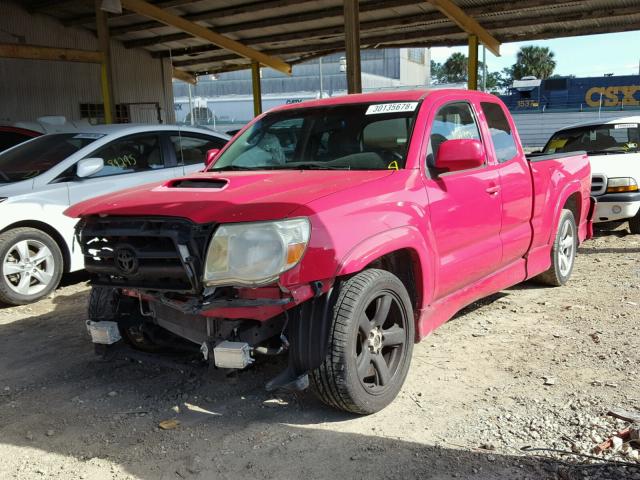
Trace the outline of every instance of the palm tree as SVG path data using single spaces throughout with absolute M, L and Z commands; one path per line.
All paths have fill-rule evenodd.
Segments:
M 548 47 L 530 46 L 522 46 L 518 52 L 516 62 L 513 66 L 513 78 L 518 80 L 526 76 L 534 76 L 539 79 L 547 79 L 552 75 L 556 65 L 554 58 L 554 54 Z
M 455 52 L 445 61 L 441 68 L 442 81 L 449 83 L 465 82 L 467 79 L 467 65 L 468 63 L 466 55 L 458 52 Z

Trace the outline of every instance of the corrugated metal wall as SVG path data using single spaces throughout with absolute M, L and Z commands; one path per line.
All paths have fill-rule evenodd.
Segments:
M 10 59 L 0 59 L 0 121 L 34 120 L 42 115 L 63 115 L 70 119 L 80 119 L 79 103 L 102 103 L 99 65 L 64 62 Z M 136 102 L 157 102 L 161 105 L 163 122 L 174 123 L 174 116 L 171 66 L 169 60 L 153 59 L 148 52 L 141 50 L 127 50 L 118 42 L 112 42 L 112 54 L 115 103 Z M 66 28 L 51 17 L 29 14 L 15 3 L 7 0 L 0 0 L 0 43 L 22 43 L 65 48 L 98 49 L 97 39 L 91 32 L 75 28 Z M 150 111 L 141 107 L 131 107 L 131 121 L 144 121 L 157 122 L 155 111 Z
M 543 147 L 554 132 L 560 129 L 571 125 L 599 119 L 598 112 L 561 112 L 563 113 L 521 114 L 512 114 L 523 145 L 527 148 L 530 149 Z M 601 113 L 600 118 L 604 119 L 617 118 L 635 115 L 637 111 L 609 111 Z
M 319 90 L 319 69 L 318 60 L 313 60 L 299 64 L 293 66 L 293 74 L 289 76 L 268 68 L 262 69 L 261 85 L 263 94 L 276 93 L 283 93 Z M 200 78 L 198 85 L 192 88 L 193 96 L 214 97 L 229 95 L 250 95 L 252 91 L 251 73 L 248 69 L 243 71 L 229 72 L 217 75 L 217 80 L 213 81 L 208 80 L 206 76 Z M 361 50 L 361 68 L 363 73 L 394 79 L 400 79 L 400 49 Z M 345 56 L 344 52 L 323 57 L 323 88 L 324 92 L 343 91 L 347 89 L 346 73 L 340 71 L 340 58 Z M 176 83 L 174 91 L 176 97 L 188 95 L 188 85 Z

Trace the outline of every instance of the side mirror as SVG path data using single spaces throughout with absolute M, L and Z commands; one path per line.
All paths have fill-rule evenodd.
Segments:
M 486 156 L 484 147 L 481 141 L 473 139 L 454 139 L 443 142 L 440 146 L 438 150 L 435 162 L 435 167 L 440 170 L 451 172 L 475 168 L 484 165 Z
M 80 160 L 77 164 L 76 171 L 76 175 L 80 178 L 85 178 L 95 174 L 102 170 L 104 167 L 104 160 L 101 158 L 87 158 Z
M 206 154 L 205 167 L 209 167 L 215 160 L 217 156 L 220 151 L 220 149 L 209 149 Z

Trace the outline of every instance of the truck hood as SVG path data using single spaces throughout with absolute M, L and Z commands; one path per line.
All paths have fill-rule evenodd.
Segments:
M 74 218 L 95 215 L 134 216 L 163 216 L 187 218 L 197 223 L 255 221 L 285 218 L 296 209 L 316 199 L 392 175 L 394 171 L 384 170 L 377 171 L 315 170 L 199 173 L 157 184 L 146 185 L 99 197 L 76 204 L 65 211 L 66 215 Z
M 614 177 L 631 177 L 636 179 L 636 181 L 640 181 L 640 153 L 622 153 L 624 154 L 601 155 L 589 155 L 591 166 L 592 174 L 601 174 L 605 175 L 609 178 Z

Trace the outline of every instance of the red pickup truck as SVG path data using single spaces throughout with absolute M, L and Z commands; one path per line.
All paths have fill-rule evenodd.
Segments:
M 256 358 L 288 353 L 288 368 L 266 385 L 268 389 L 311 387 L 327 405 L 365 415 L 387 406 L 399 392 L 409 368 L 413 344 L 475 300 L 531 278 L 562 286 L 571 276 L 578 244 L 591 235 L 590 167 L 585 153 L 525 157 L 511 116 L 498 98 L 484 93 L 456 90 L 376 93 L 334 98 L 281 107 L 259 116 L 233 138 L 202 173 L 90 200 L 70 208 L 66 214 L 81 218 L 77 230 L 87 269 L 93 276 L 88 325 L 94 342 L 104 347 L 122 339 L 143 351 L 178 345 L 198 349 L 219 368 L 247 368 Z

